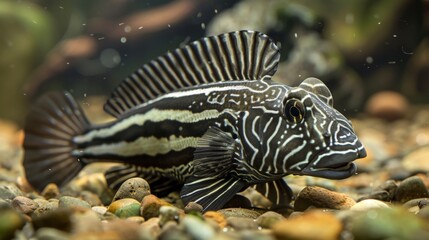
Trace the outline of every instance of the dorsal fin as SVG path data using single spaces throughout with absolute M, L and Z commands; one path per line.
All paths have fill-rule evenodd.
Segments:
M 276 71 L 280 56 L 279 49 L 267 35 L 257 32 L 243 30 L 200 39 L 157 58 L 144 65 L 123 81 L 114 91 L 104 106 L 105 111 L 116 117 L 143 103 L 169 92 L 182 88 L 207 83 L 230 80 L 253 80 L 271 77 Z
M 306 90 L 315 94 L 320 100 L 324 102 L 329 106 L 333 107 L 333 98 L 331 93 L 327 86 L 320 80 L 316 78 L 312 77 L 306 79 L 298 86 Z

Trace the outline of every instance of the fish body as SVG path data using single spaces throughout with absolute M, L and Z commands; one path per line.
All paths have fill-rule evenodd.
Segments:
M 25 152 L 24 165 L 28 180 L 35 188 L 42 189 L 49 181 L 63 185 L 77 174 L 84 166 L 93 162 L 105 161 L 120 162 L 126 164 L 107 171 L 106 177 L 111 186 L 117 186 L 130 177 L 141 176 L 148 180 L 154 192 L 161 194 L 182 185 L 181 196 L 185 202 L 194 201 L 201 204 L 207 210 L 220 208 L 238 192 L 252 185 L 271 200 L 275 206 L 287 206 L 293 194 L 282 178 L 288 174 L 309 175 L 335 179 L 345 178 L 357 172 L 352 160 L 366 156 L 365 149 L 356 136 L 350 123 L 343 115 L 333 108 L 333 100 L 328 88 L 318 79 L 308 78 L 295 88 L 272 81 L 271 77 L 275 72 L 279 57 L 278 47 L 265 35 L 257 32 L 239 31 L 202 39 L 167 54 L 143 66 L 119 85 L 105 105 L 105 110 L 118 119 L 113 122 L 97 126 L 90 124 L 77 104 L 69 93 L 51 93 L 41 99 L 30 112 L 25 129 L 26 135 L 24 143 Z

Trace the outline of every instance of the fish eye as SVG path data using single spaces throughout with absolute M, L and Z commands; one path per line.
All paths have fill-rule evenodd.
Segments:
M 285 104 L 284 113 L 286 117 L 288 120 L 289 121 L 293 123 L 297 123 L 301 122 L 304 119 L 305 111 L 304 105 L 299 99 L 293 98 L 292 99 L 288 99 Z

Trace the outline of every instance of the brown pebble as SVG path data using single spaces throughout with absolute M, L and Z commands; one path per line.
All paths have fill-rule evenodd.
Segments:
M 60 193 L 59 189 L 57 185 L 53 183 L 50 183 L 44 188 L 41 194 L 44 198 L 48 200 L 52 198 L 59 198 L 60 194 Z
M 236 230 L 255 230 L 258 228 L 258 224 L 256 223 L 255 219 L 248 218 L 242 217 L 231 217 L 227 218 L 227 223 L 228 225 Z
M 303 189 L 298 195 L 295 201 L 295 206 L 294 204 L 295 211 L 304 211 L 308 208 L 312 206 L 318 208 L 322 208 L 337 209 L 339 210 L 344 209 L 348 209 L 356 203 L 352 198 L 345 194 L 341 193 L 334 192 L 321 187 L 313 186 L 308 186 Z
M 185 207 L 184 209 L 185 213 L 197 212 L 201 213 L 203 209 L 203 208 L 200 204 L 193 202 L 189 202 Z
M 317 211 L 313 210 L 292 218 L 278 222 L 273 227 L 273 233 L 278 240 L 298 239 L 317 240 L 326 240 L 339 239 L 340 234 L 342 229 L 342 223 L 332 214 L 327 212 Z
M 161 199 L 160 199 L 154 195 L 151 194 L 144 197 L 141 203 L 141 216 L 142 216 L 147 220 L 154 217 L 158 217 L 159 215 L 159 209 L 163 206 L 172 206 L 171 204 Z
M 21 196 L 16 196 L 12 201 L 12 206 L 17 210 L 25 214 L 30 214 L 36 210 L 39 206 L 35 201 L 29 198 Z
M 276 212 L 270 211 L 264 213 L 256 219 L 256 221 L 260 227 L 265 228 L 270 228 L 276 223 L 282 220 L 285 220 L 285 217 L 284 217 L 280 214 Z
M 255 219 L 261 215 L 263 213 L 254 210 L 241 208 L 224 208 L 226 209 L 221 209 L 216 212 L 222 213 L 225 217 L 245 217 Z
M 370 97 L 366 104 L 366 111 L 372 116 L 387 120 L 395 120 L 403 118 L 406 114 L 409 107 L 408 100 L 404 96 L 399 93 L 391 91 L 383 91 L 375 94 Z

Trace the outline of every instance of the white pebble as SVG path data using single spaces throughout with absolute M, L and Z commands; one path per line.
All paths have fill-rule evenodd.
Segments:
M 367 200 L 363 200 L 357 203 L 350 208 L 350 210 L 357 211 L 365 211 L 370 209 L 381 208 L 390 208 L 387 204 L 381 201 L 373 199 L 365 199 Z

